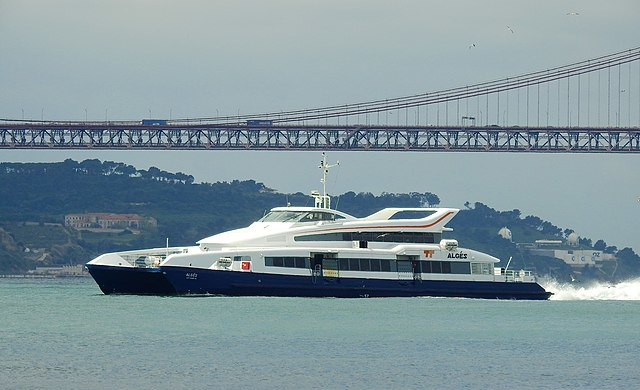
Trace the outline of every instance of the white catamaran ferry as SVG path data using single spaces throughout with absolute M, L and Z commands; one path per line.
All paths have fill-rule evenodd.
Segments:
M 330 208 L 330 196 L 313 192 L 314 207 L 276 207 L 261 219 L 244 228 L 228 231 L 200 240 L 195 247 L 163 248 L 105 254 L 87 263 L 89 271 L 104 293 L 253 295 L 274 296 L 347 297 L 439 296 L 511 299 L 547 299 L 551 294 L 539 285 L 530 271 L 516 271 L 494 267 L 500 260 L 487 254 L 459 247 L 456 240 L 442 238 L 443 232 L 452 230 L 444 226 L 460 211 L 452 208 L 386 208 L 364 218 L 358 218 Z M 321 165 L 324 184 L 329 166 L 324 156 Z

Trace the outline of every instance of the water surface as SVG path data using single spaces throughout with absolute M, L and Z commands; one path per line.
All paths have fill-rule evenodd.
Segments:
M 595 286 L 601 293 L 555 284 L 555 301 L 504 301 L 446 298 L 325 299 L 315 298 L 104 296 L 91 279 L 84 279 L 0 280 L 0 382 L 2 389 L 209 389 L 213 388 L 324 389 L 478 389 L 614 389 L 635 388 L 640 381 L 640 300 L 640 280 L 630 286 Z

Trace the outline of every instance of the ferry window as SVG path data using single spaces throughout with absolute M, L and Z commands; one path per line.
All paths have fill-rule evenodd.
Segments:
M 284 267 L 293 268 L 309 268 L 309 262 L 310 264 L 309 258 L 303 257 L 264 257 L 265 266 Z
M 309 212 L 307 213 L 299 219 L 299 222 L 305 222 L 326 221 L 331 221 L 335 219 L 335 214 L 324 212 L 319 212 L 315 211 L 317 212 Z
M 442 267 L 442 273 L 451 273 L 451 262 L 449 262 L 443 261 L 442 263 L 441 261 Z
M 359 260 L 360 266 L 360 270 L 363 271 L 369 271 L 370 269 L 369 259 L 361 259 Z
M 298 268 L 307 268 L 306 259 L 302 257 L 298 257 L 296 258 L 295 259 L 295 267 Z
M 300 219 L 305 216 L 306 212 L 292 211 L 271 211 L 257 222 L 296 222 Z
M 452 274 L 469 274 L 470 272 L 470 266 L 468 262 L 451 262 L 450 265 Z
M 442 263 L 438 261 L 434 261 L 432 262 L 431 263 L 431 269 L 432 273 L 441 273 L 442 269 L 441 264 Z
M 349 259 L 343 259 L 345 258 L 341 259 L 340 260 L 339 269 L 342 270 L 349 270 Z
M 404 210 L 406 211 L 400 211 L 391 216 L 392 217 L 388 219 L 414 219 L 425 218 L 435 213 L 436 212 L 431 210 L 427 211 L 410 211 Z
M 338 259 L 323 259 L 323 269 L 326 270 L 334 270 L 332 271 L 338 270 L 339 263 Z
M 413 243 L 432 243 L 439 242 L 441 237 L 440 233 L 400 232 L 346 232 L 342 233 L 337 233 L 315 234 L 299 236 L 294 237 L 294 241 L 359 241 L 382 242 Z
M 390 272 L 391 270 L 391 261 L 389 260 L 380 260 L 381 266 L 381 271 L 386 272 Z
M 315 213 L 305 213 L 302 217 L 297 220 L 300 222 L 307 222 L 316 221 L 320 219 L 315 218 Z
M 320 214 L 321 220 L 328 221 L 332 221 L 336 219 L 336 215 L 331 213 L 321 212 L 323 213 L 318 213 Z
M 431 268 L 430 261 L 422 261 L 422 273 L 431 273 Z
M 371 259 L 370 262 L 371 267 L 371 271 L 380 271 L 381 269 L 380 260 L 376 259 Z
M 353 271 L 357 271 L 361 269 L 360 268 L 358 259 L 349 259 L 349 269 Z
M 341 233 L 330 233 L 326 234 L 314 234 L 310 235 L 298 236 L 294 237 L 295 242 L 296 241 L 339 241 L 343 240 L 341 236 Z
M 374 239 L 381 233 L 366 232 L 353 232 L 351 235 L 352 241 L 381 241 Z
M 406 260 L 400 260 L 396 262 L 397 264 L 397 268 L 398 272 L 401 272 L 412 273 L 413 271 L 411 262 Z
M 471 273 L 474 274 L 491 274 L 490 269 L 490 263 L 471 263 Z

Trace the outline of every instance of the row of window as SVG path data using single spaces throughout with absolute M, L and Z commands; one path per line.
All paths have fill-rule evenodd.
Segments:
M 310 268 L 310 258 L 306 257 L 265 257 L 265 266 L 285 267 L 290 268 Z
M 342 258 L 338 259 L 323 259 L 323 268 L 328 269 L 346 271 L 400 272 L 417 273 L 460 274 L 470 274 L 472 270 L 472 263 L 466 262 L 402 260 L 368 259 L 355 259 Z M 310 268 L 310 258 L 302 257 L 265 257 L 265 266 L 293 268 Z M 487 263 L 473 263 L 473 273 L 487 273 L 491 264 Z
M 257 222 L 304 222 L 327 221 L 333 221 L 337 219 L 344 219 L 344 217 L 340 215 L 332 213 L 317 211 L 308 212 L 304 211 L 298 211 L 281 210 L 277 211 L 271 211 Z
M 313 235 L 296 236 L 294 241 L 359 241 L 382 242 L 407 243 L 433 243 L 440 242 L 441 238 L 441 233 L 422 232 L 343 232 L 341 233 L 313 234 Z

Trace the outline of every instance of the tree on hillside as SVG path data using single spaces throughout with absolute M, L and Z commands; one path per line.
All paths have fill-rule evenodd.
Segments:
M 606 249 L 607 245 L 602 239 L 599 240 L 594 243 L 593 248 L 600 251 L 604 251 Z
M 588 238 L 580 237 L 579 242 L 580 245 L 583 246 L 588 247 L 592 247 L 592 240 Z
M 618 266 L 616 272 L 614 276 L 619 278 L 621 274 L 628 277 L 636 277 L 640 276 L 640 258 L 632 249 L 627 247 L 617 252 Z
M 88 159 L 79 163 L 79 167 L 84 174 L 93 175 L 98 175 L 103 174 L 103 166 L 99 159 Z

